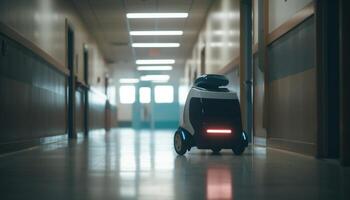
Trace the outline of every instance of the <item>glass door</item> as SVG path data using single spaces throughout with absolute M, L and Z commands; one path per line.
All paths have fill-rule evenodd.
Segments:
M 133 128 L 139 129 L 146 128 L 152 128 L 153 126 L 152 110 L 153 100 L 153 91 L 151 83 L 147 82 L 138 82 L 135 87 L 136 91 L 136 97 L 132 110 L 132 124 Z

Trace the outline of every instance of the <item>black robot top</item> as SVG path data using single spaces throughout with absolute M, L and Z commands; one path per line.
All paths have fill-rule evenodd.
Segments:
M 201 88 L 212 91 L 217 91 L 226 92 L 229 90 L 226 88 L 222 88 L 223 86 L 227 86 L 229 82 L 227 78 L 226 77 L 222 75 L 212 74 L 206 74 L 199 77 L 195 80 L 194 86 L 200 88 Z

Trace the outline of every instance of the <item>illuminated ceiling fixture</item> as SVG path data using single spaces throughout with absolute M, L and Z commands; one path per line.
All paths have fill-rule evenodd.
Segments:
M 186 18 L 188 17 L 188 13 L 127 13 L 127 18 L 136 18 L 140 19 L 145 18 Z
M 136 60 L 136 64 L 138 65 L 151 64 L 155 65 L 153 64 L 174 64 L 175 62 L 175 60 L 173 59 L 139 59 L 141 60 Z
M 170 76 L 168 75 L 143 75 L 145 76 L 141 76 L 140 79 L 141 81 L 145 81 L 160 82 L 167 82 L 170 78 Z
M 130 31 L 130 35 L 135 36 L 154 36 L 171 35 L 183 35 L 183 31 L 177 31 L 171 30 L 173 31 Z
M 119 83 L 126 84 L 132 84 L 140 82 L 139 81 L 139 79 L 135 78 L 121 78 L 123 79 L 119 79 Z
M 132 43 L 132 47 L 139 48 L 167 48 L 174 47 L 178 47 L 181 45 L 178 43 Z
M 167 66 L 138 66 L 137 69 L 139 71 L 168 71 L 172 70 L 172 66 L 171 66 L 165 65 Z

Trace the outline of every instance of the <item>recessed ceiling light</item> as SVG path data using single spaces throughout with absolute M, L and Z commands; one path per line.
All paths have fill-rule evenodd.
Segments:
M 139 71 L 168 71 L 172 70 L 172 66 L 171 66 L 165 65 L 167 66 L 138 66 L 137 69 Z
M 135 78 L 121 78 L 123 79 L 119 79 L 119 83 L 128 84 L 138 83 L 139 81 L 139 79 Z
M 188 13 L 127 13 L 127 18 L 186 18 L 188 17 Z
M 167 81 L 171 78 L 170 77 L 169 75 L 143 75 L 145 76 L 141 76 L 140 79 L 142 81 L 146 81 L 161 82 Z
M 132 43 L 132 47 L 139 48 L 157 48 L 157 47 L 161 48 L 166 47 L 164 48 L 174 47 L 178 47 L 181 45 L 178 43 Z
M 140 65 L 147 64 L 174 64 L 175 62 L 175 60 L 173 59 L 139 59 L 141 60 L 136 60 L 136 64 Z
M 130 31 L 130 35 L 135 36 L 154 36 L 171 35 L 183 35 L 183 31 Z

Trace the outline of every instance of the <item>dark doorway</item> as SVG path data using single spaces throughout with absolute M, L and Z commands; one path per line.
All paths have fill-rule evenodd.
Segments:
M 328 51 L 329 57 L 327 65 L 328 69 L 328 101 L 329 107 L 328 120 L 329 124 L 328 131 L 328 157 L 333 158 L 338 158 L 339 156 L 340 135 L 339 122 L 339 68 L 336 66 L 339 66 L 339 22 L 338 18 L 339 14 L 338 4 L 338 0 L 334 1 L 330 1 L 329 10 L 328 27 L 327 40 L 329 41 L 328 46 Z
M 89 80 L 89 54 L 88 49 L 86 45 L 84 45 L 83 52 L 84 70 L 84 80 L 86 88 L 85 86 L 84 90 L 84 120 L 83 127 L 84 125 L 84 134 L 87 135 L 89 131 L 89 97 L 89 92 L 88 87 L 89 83 L 88 78 Z
M 194 83 L 198 76 L 198 69 L 196 68 L 193 74 L 193 78 L 192 76 L 193 80 L 193 84 Z
M 75 119 L 75 77 L 74 56 L 74 32 L 71 26 L 67 23 L 67 65 L 69 70 L 68 85 L 68 119 L 67 117 L 68 123 L 68 134 L 69 138 L 76 138 Z
M 340 48 L 340 73 L 339 71 L 340 79 L 340 122 L 341 142 L 340 146 L 341 148 L 340 159 L 342 164 L 346 166 L 350 166 L 350 113 L 350 81 L 349 77 L 350 71 L 350 34 L 349 36 L 350 28 L 350 15 L 349 11 L 350 7 L 350 1 L 346 0 L 339 0 L 339 7 L 340 25 L 339 23 L 340 31 L 340 36 L 339 40 Z
M 205 52 L 206 48 L 204 46 L 201 51 L 201 64 L 200 62 L 201 66 L 201 73 L 202 75 L 206 73 L 206 69 L 205 71 L 206 67 L 205 62 L 206 58 L 206 54 Z
M 318 139 L 317 143 L 318 149 L 318 157 L 329 158 L 339 158 L 340 144 L 339 113 L 340 115 L 339 103 L 340 99 L 339 80 L 339 1 L 330 1 L 323 0 L 317 1 L 316 8 L 316 37 L 317 53 L 316 57 L 318 93 Z

